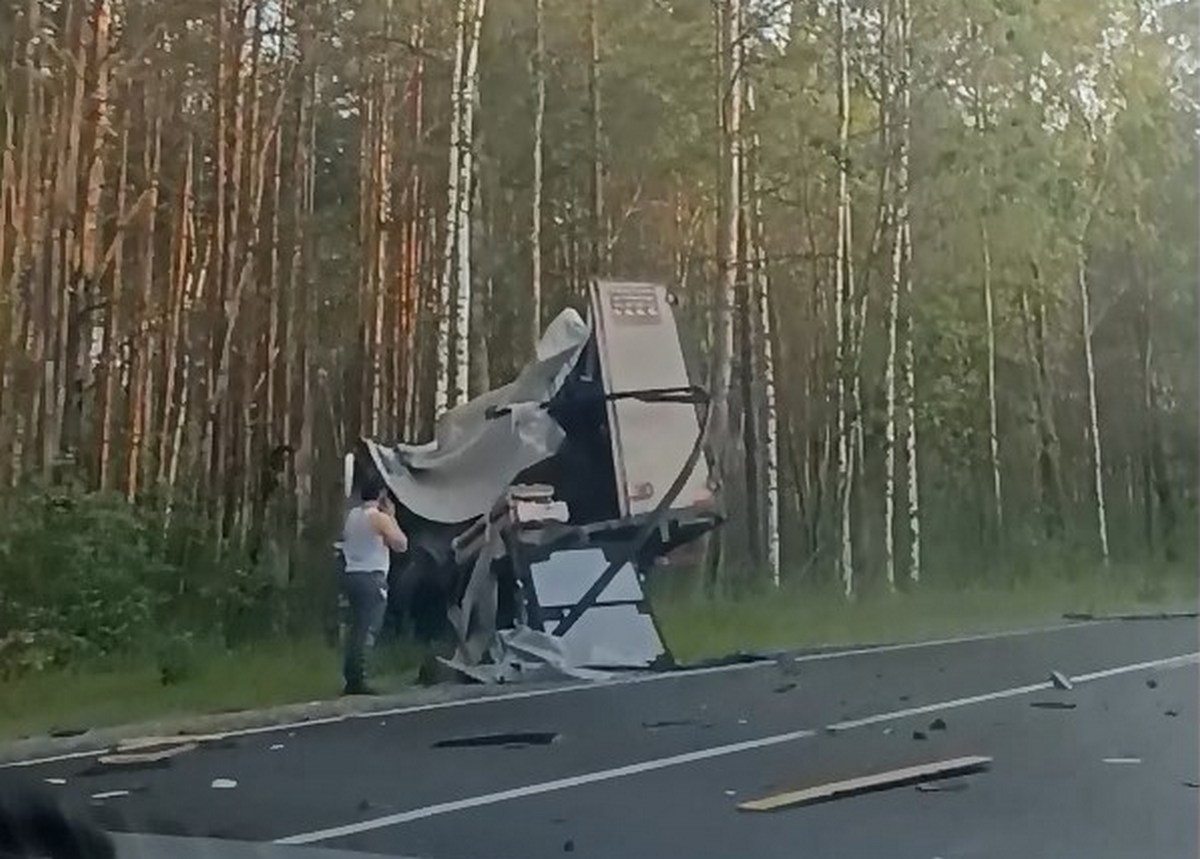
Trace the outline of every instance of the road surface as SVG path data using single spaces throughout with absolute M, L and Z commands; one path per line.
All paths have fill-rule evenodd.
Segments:
M 966 859 L 970 857 L 1194 857 L 1200 854 L 1197 625 L 1188 619 L 1086 623 L 1047 630 L 799 656 L 596 687 L 509 691 L 500 698 L 411 708 L 324 724 L 235 733 L 173 758 L 165 768 L 134 770 L 99 767 L 93 755 L 0 768 L 0 790 L 41 786 L 115 830 L 308 845 L 424 859 L 545 859 L 549 857 L 861 857 Z M 950 780 L 936 793 L 908 786 L 768 813 L 738 811 L 737 803 L 824 782 L 966 754 L 993 758 L 989 771 Z M 499 732 L 543 734 L 508 746 L 442 747 L 437 743 Z M 1047 679 L 1052 670 L 1070 677 L 1073 689 L 1057 690 Z

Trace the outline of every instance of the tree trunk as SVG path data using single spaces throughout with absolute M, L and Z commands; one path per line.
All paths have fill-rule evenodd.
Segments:
M 837 242 L 835 260 L 835 296 L 834 309 L 836 332 L 835 346 L 837 463 L 836 491 L 839 521 L 839 545 L 836 568 L 845 596 L 850 599 L 854 593 L 853 544 L 851 505 L 854 464 L 847 416 L 847 384 L 849 380 L 849 299 L 853 294 L 853 285 L 850 281 L 848 264 L 851 251 L 849 169 L 849 77 L 846 22 L 846 0 L 838 0 L 836 12 L 837 23 L 836 46 L 838 69 L 838 127 Z
M 533 73 L 535 84 L 534 100 L 535 104 L 534 118 L 532 207 L 530 229 L 531 294 L 529 354 L 534 355 L 541 334 L 542 300 L 542 264 L 541 255 L 543 172 L 543 143 L 546 94 L 544 23 L 544 0 L 534 0 L 535 30 L 535 47 L 533 59 Z
M 904 215 L 898 219 L 901 234 L 897 237 L 903 247 L 903 269 L 905 273 L 902 300 L 904 309 L 903 352 L 905 379 L 904 387 L 906 432 L 905 441 L 907 469 L 907 508 L 906 512 L 909 546 L 909 579 L 916 584 L 921 578 L 921 545 L 918 454 L 916 417 L 915 363 L 913 337 L 913 300 L 912 247 L 910 215 L 908 159 L 911 148 L 911 76 L 913 51 L 909 0 L 900 0 L 900 31 L 902 62 L 900 169 L 904 175 L 901 207 Z
M 1102 449 L 1096 392 L 1095 370 L 1091 338 L 1091 321 L 1089 292 L 1086 274 L 1086 253 L 1080 246 L 1077 262 L 1077 283 L 1079 294 L 1085 368 L 1087 384 L 1089 431 L 1093 469 L 1093 481 L 1098 540 L 1102 559 L 1106 564 L 1109 559 L 1109 545 L 1103 471 Z
M 116 388 L 118 343 L 121 332 L 120 323 L 120 311 L 122 304 L 124 245 L 124 226 L 119 222 L 114 240 L 115 251 L 109 289 L 106 297 L 99 369 L 100 378 L 98 386 L 99 397 L 96 420 L 97 434 L 96 442 L 95 483 L 102 492 L 112 488 L 111 452 L 113 404 Z M 119 177 L 116 196 L 116 208 L 121 222 L 126 216 L 129 146 L 128 117 L 121 134 Z
M 986 376 L 987 380 L 989 459 L 991 469 L 994 512 L 997 537 L 1002 537 L 1004 526 L 1003 503 L 998 435 L 998 416 L 996 382 L 996 346 L 990 239 L 987 223 L 987 213 L 981 213 L 980 224 L 983 273 L 983 296 L 985 315 L 987 354 Z
M 463 67 L 467 41 L 468 9 L 479 0 L 459 0 L 456 15 L 456 43 L 451 85 L 451 109 L 444 245 L 437 308 L 437 336 L 434 347 L 436 362 L 436 379 L 434 411 L 435 419 L 448 408 L 451 380 L 450 345 L 453 287 L 457 268 L 455 250 L 461 238 L 458 233 L 460 198 L 463 191 L 460 187 L 463 142 L 462 125 L 462 104 L 464 73 Z
M 487 0 L 474 0 L 474 8 L 470 22 L 469 44 L 459 104 L 462 114 L 461 132 L 460 175 L 458 186 L 457 236 L 457 287 L 455 324 L 454 405 L 466 403 L 469 395 L 472 285 L 471 262 L 472 240 L 471 208 L 475 193 L 473 186 L 475 180 L 474 159 L 474 118 L 478 90 L 477 75 L 481 27 Z
M 604 174 L 602 140 L 600 59 L 598 15 L 598 0 L 588 0 L 588 32 L 589 54 L 588 81 L 591 156 L 590 201 L 592 250 L 590 274 L 594 276 L 604 273 L 607 268 L 608 237 L 604 217 Z M 734 5 L 741 0 L 733 0 Z

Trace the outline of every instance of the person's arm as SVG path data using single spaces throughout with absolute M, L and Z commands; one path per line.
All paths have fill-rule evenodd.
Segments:
M 400 553 L 407 551 L 408 545 L 408 539 L 393 516 L 382 510 L 376 509 L 370 512 L 370 520 L 377 532 L 391 550 Z

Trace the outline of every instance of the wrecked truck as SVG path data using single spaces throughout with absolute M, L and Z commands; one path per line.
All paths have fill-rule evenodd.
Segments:
M 393 568 L 390 611 L 422 637 L 453 639 L 455 652 L 441 661 L 473 680 L 500 682 L 557 672 L 579 677 L 595 671 L 661 667 L 672 661 L 645 594 L 645 578 L 657 561 L 716 527 L 722 519 L 702 451 L 707 412 L 707 393 L 691 382 L 670 293 L 659 284 L 600 280 L 590 284 L 586 316 L 568 307 L 545 328 L 534 357 L 512 382 L 447 411 L 436 420 L 432 441 L 420 445 L 361 439 L 346 457 L 347 498 L 373 471 L 381 477 L 396 500 L 398 518 L 409 537 L 410 550 Z

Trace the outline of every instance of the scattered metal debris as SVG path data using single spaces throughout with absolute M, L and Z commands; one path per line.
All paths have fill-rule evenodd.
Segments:
M 745 725 L 748 724 L 748 720 L 743 718 L 741 718 L 737 720 L 737 724 L 741 725 Z
M 898 700 L 902 702 L 907 702 L 911 699 L 909 695 L 902 695 L 900 696 L 899 696 Z
M 1030 707 L 1038 709 L 1055 710 L 1071 710 L 1076 709 L 1076 703 L 1057 701 L 1034 701 L 1029 704 Z
M 785 693 L 793 690 L 798 687 L 798 682 L 788 682 L 774 688 L 773 692 L 777 694 Z
M 724 789 L 724 795 L 731 797 L 736 795 L 736 791 L 732 789 Z
M 217 778 L 212 780 L 210 787 L 214 789 L 232 789 L 237 787 L 238 783 L 237 780 L 225 778 Z
M 1164 611 L 1162 612 L 1131 613 L 1107 614 L 1103 615 L 1081 612 L 1069 612 L 1062 615 L 1064 619 L 1071 620 L 1104 621 L 1117 620 L 1128 621 L 1151 620 L 1167 620 L 1199 617 L 1197 611 Z
M 925 793 L 938 793 L 961 792 L 967 790 L 969 786 L 968 782 L 961 780 L 955 781 L 944 781 L 921 782 L 916 785 L 916 790 Z
M 573 852 L 575 848 L 575 842 L 571 839 L 567 839 L 564 843 L 562 848 L 563 852 Z
M 181 742 L 176 744 L 158 748 L 152 747 L 145 751 L 120 752 L 102 756 L 97 759 L 98 764 L 110 766 L 149 765 L 160 764 L 172 758 L 197 748 L 197 742 Z
M 942 778 L 965 775 L 987 769 L 993 760 L 989 757 L 979 756 L 967 756 L 953 759 L 931 762 L 904 768 L 874 773 L 841 781 L 826 783 L 745 802 L 737 806 L 740 811 L 771 811 L 783 808 L 809 804 L 886 789 L 931 781 Z
M 933 719 L 929 725 L 929 731 L 943 731 L 947 730 L 947 724 L 941 717 Z
M 1155 678 L 1150 678 L 1146 680 L 1146 686 L 1150 689 L 1156 689 L 1158 686 L 1158 682 Z
M 547 745 L 555 741 L 559 735 L 554 732 L 505 732 L 439 740 L 432 745 L 436 748 L 466 748 L 496 746 L 518 748 L 534 745 Z
M 275 743 L 277 744 L 272 744 L 269 748 L 270 751 L 276 751 L 284 749 L 284 744 L 280 743 Z
M 882 733 L 885 735 L 891 735 L 894 731 L 894 727 L 890 726 L 883 728 Z
M 1126 756 L 1119 756 L 1117 757 L 1110 757 L 1102 759 L 1102 762 L 1106 764 L 1123 765 L 1134 765 L 1142 763 L 1142 759 L 1138 757 Z
M 1060 671 L 1055 670 L 1050 672 L 1050 680 L 1056 689 L 1065 691 L 1069 691 L 1073 689 L 1074 685 L 1068 677 Z
M 641 724 L 644 729 L 652 730 L 673 727 L 691 726 L 697 724 L 695 720 L 691 719 L 667 719 L 655 721 L 643 721 Z
M 1173 709 L 1168 709 L 1163 713 L 1168 717 L 1174 718 L 1179 715 L 1178 711 Z
M 117 789 L 92 794 L 90 798 L 93 800 L 103 800 L 127 796 L 131 794 L 131 791 L 127 789 Z
M 65 778 L 55 777 L 50 777 L 43 780 L 48 784 L 55 785 L 64 785 L 68 782 Z
M 49 736 L 55 738 L 66 738 L 79 736 L 86 733 L 90 729 L 85 727 L 56 727 L 49 730 Z
M 1193 780 L 1185 780 L 1183 783 L 1184 786 L 1194 789 L 1200 789 L 1200 782 Z
M 923 741 L 928 739 L 927 733 L 923 731 L 917 730 L 912 731 L 912 739 L 918 741 Z

